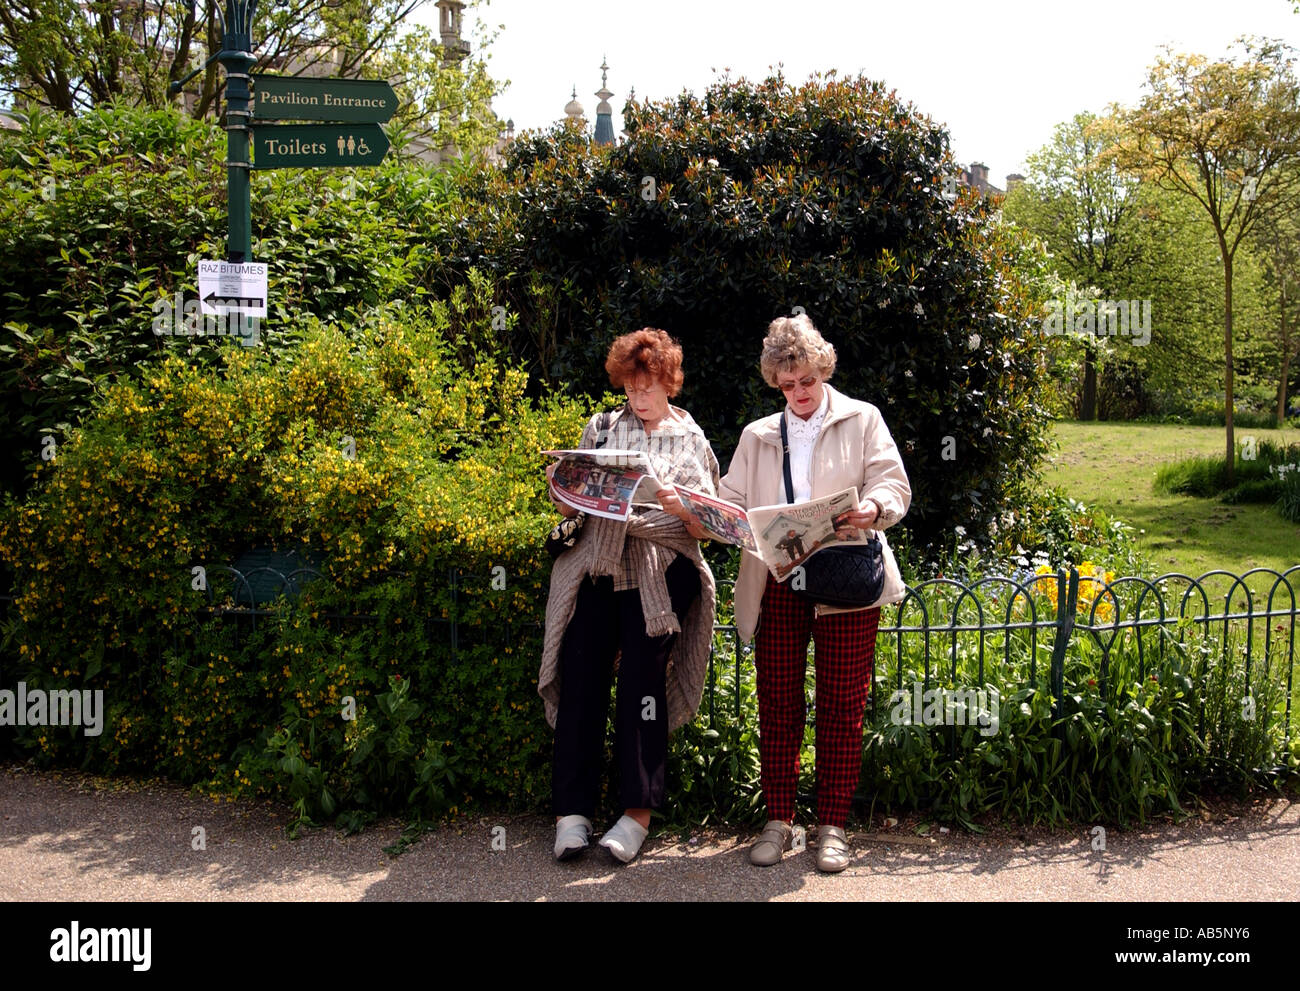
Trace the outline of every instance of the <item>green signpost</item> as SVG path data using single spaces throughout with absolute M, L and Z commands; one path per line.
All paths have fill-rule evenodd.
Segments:
M 254 74 L 252 78 L 254 93 L 253 116 L 255 120 L 310 120 L 361 123 L 383 123 L 390 120 L 398 106 L 396 94 L 387 82 L 380 80 L 268 76 Z
M 256 62 L 251 35 L 259 0 L 224 0 L 222 48 L 202 66 L 169 85 L 169 94 L 179 93 L 184 84 L 216 61 L 226 70 L 226 98 L 228 225 L 227 257 L 228 263 L 251 263 L 251 213 L 249 171 L 253 168 L 368 166 L 380 164 L 390 145 L 379 124 L 390 120 L 399 104 L 391 86 L 385 81 L 252 75 L 249 71 Z M 262 125 L 254 121 L 285 119 L 340 122 L 330 125 Z
M 390 146 L 379 124 L 292 124 L 271 126 L 253 125 L 254 168 L 259 170 L 294 167 L 378 166 Z
M 390 145 L 378 123 L 389 121 L 397 107 L 396 94 L 386 81 L 333 78 L 286 77 L 256 75 L 252 77 L 254 93 L 252 117 L 254 121 L 292 119 L 337 121 L 345 123 L 272 125 L 253 123 L 254 168 L 369 166 L 380 164 Z

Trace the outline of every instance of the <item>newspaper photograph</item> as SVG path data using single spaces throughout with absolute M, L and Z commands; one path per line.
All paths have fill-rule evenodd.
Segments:
M 758 553 L 778 581 L 784 581 L 794 569 L 820 549 L 835 544 L 865 544 L 869 538 L 868 533 L 848 523 L 845 517 L 860 508 L 855 487 L 807 502 L 757 507 L 748 511 L 749 525 L 759 549 Z
M 542 453 L 559 459 L 549 484 L 556 499 L 576 509 L 595 516 L 626 521 L 635 505 L 649 505 L 658 508 L 657 492 L 664 487 L 655 475 L 647 454 L 641 451 L 609 449 L 589 449 L 585 450 L 550 450 Z
M 751 531 L 748 517 L 744 509 L 733 503 L 678 485 L 673 487 L 681 502 L 683 507 L 696 515 L 704 528 L 713 539 L 758 553 L 758 546 Z

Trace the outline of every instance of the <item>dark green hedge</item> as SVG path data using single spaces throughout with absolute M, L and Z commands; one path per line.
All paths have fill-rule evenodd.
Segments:
M 628 141 L 610 150 L 587 147 L 571 128 L 523 138 L 513 145 L 505 169 L 482 172 L 465 190 L 464 213 L 445 240 L 445 265 L 432 270 L 446 288 L 476 265 L 495 279 L 509 313 L 520 315 L 509 336 L 513 352 L 544 377 L 586 389 L 603 380 L 603 359 L 612 337 L 644 325 L 663 327 L 683 341 L 688 373 L 681 401 L 704 427 L 725 465 L 744 422 L 777 409 L 779 398 L 756 374 L 762 336 L 769 320 L 801 306 L 835 345 L 841 358 L 835 382 L 844 392 L 878 404 L 899 443 L 916 493 L 907 526 L 921 545 L 934 545 L 957 524 L 976 535 L 1019 497 L 1044 448 L 1045 414 L 1037 399 L 1036 374 L 1041 342 L 1031 294 L 1014 265 L 1022 244 L 999 224 L 990 204 L 965 191 L 955 204 L 944 196 L 944 179 L 954 170 L 945 132 L 877 83 L 861 79 L 815 81 L 795 88 L 777 76 L 759 83 L 720 81 L 703 95 L 625 108 Z
M 0 138 L 0 449 L 0 491 L 20 491 L 39 456 L 42 433 L 83 418 L 97 384 L 138 372 L 165 354 L 185 354 L 190 362 L 216 362 L 212 342 L 154 335 L 155 301 L 196 289 L 197 259 L 226 257 L 225 133 L 212 125 L 166 111 L 99 110 L 77 117 L 36 114 L 21 132 Z M 411 298 L 429 260 L 423 241 L 442 223 L 455 189 L 451 177 L 394 159 L 378 168 L 350 170 L 280 170 L 254 174 L 252 188 L 253 255 L 270 263 L 271 314 L 262 331 L 262 346 L 274 350 L 293 347 L 301 322 L 310 315 L 337 321 L 346 330 L 358 324 L 350 315 L 395 298 Z

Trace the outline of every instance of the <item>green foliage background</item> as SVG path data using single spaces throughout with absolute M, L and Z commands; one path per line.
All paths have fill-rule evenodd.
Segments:
M 73 118 L 35 113 L 24 130 L 0 143 L 0 326 L 0 490 L 17 491 L 39 458 L 42 432 L 57 432 L 81 419 L 98 385 L 139 372 L 166 355 L 183 355 L 191 363 L 211 364 L 215 351 L 208 340 L 157 336 L 152 331 L 156 303 L 194 286 L 196 259 L 224 257 L 226 224 L 223 131 L 169 112 L 105 110 Z M 275 352 L 295 347 L 298 328 L 312 316 L 334 321 L 350 332 L 359 313 L 394 298 L 420 299 L 418 283 L 430 261 L 424 240 L 443 223 L 455 190 L 452 177 L 393 160 L 375 169 L 348 172 L 321 170 L 307 183 L 294 169 L 255 173 L 253 183 L 254 257 L 270 259 L 270 326 L 261 346 Z
M 202 368 L 169 356 L 140 378 L 109 386 L 93 417 L 63 444 L 24 503 L 11 502 L 0 530 L 0 560 L 16 574 L 17 599 L 4 632 L 4 681 L 37 687 L 72 684 L 105 691 L 107 732 L 85 738 L 78 728 L 28 728 L 4 739 L 9 750 L 102 771 L 167 774 L 183 782 L 274 793 L 284 788 L 305 816 L 398 807 L 436 814 L 464 795 L 514 804 L 535 799 L 546 762 L 545 725 L 535 692 L 546 570 L 540 539 L 555 517 L 543 494 L 543 448 L 576 442 L 591 408 L 574 399 L 527 400 L 524 374 L 482 354 L 470 369 L 455 361 L 444 341 L 454 304 L 437 303 L 428 312 L 384 307 L 348 333 L 306 317 L 298 348 L 281 353 L 224 346 L 220 368 Z M 282 614 L 250 624 L 214 621 L 203 609 L 234 606 L 238 592 L 223 569 L 245 551 L 259 546 L 298 550 L 322 572 Z M 345 695 L 356 699 L 357 719 L 341 719 Z M 463 632 L 454 651 L 448 622 L 454 617 Z M 196 566 L 206 568 L 208 590 L 197 588 Z
M 697 96 L 625 108 L 626 142 L 608 150 L 588 147 L 571 125 L 516 141 L 503 170 L 478 173 L 464 190 L 464 214 L 450 230 L 434 274 L 445 289 L 475 266 L 493 278 L 509 311 L 519 316 L 509 335 L 511 351 L 543 378 L 574 384 L 600 382 L 608 345 L 615 336 L 647 325 L 665 328 L 684 344 L 687 379 L 680 400 L 707 432 L 724 466 L 744 424 L 777 408 L 779 399 L 756 374 L 762 338 L 769 320 L 802 307 L 839 351 L 836 387 L 879 406 L 902 452 L 915 493 L 906 526 L 919 546 L 930 547 L 957 524 L 979 534 L 1025 492 L 1045 443 L 1046 415 L 1038 393 L 1041 305 L 1016 265 L 1025 242 L 998 221 L 989 203 L 965 191 L 955 204 L 944 197 L 945 177 L 954 171 L 945 132 L 877 83 L 862 78 L 817 80 L 795 87 L 778 76 L 759 82 L 722 80 Z
M 643 323 L 677 333 L 687 347 L 688 385 L 681 401 L 705 425 L 724 461 L 741 424 L 770 410 L 774 399 L 757 380 L 758 344 L 768 319 L 800 305 L 824 328 L 842 356 L 836 382 L 849 393 L 878 402 L 902 448 L 916 494 L 908 524 L 897 532 L 904 559 L 917 564 L 947 550 L 956 525 L 1008 555 L 1018 542 L 1053 553 L 1074 549 L 1098 525 L 1057 501 L 1028 495 L 1045 428 L 1042 339 L 1035 329 L 1044 287 L 1050 284 L 1040 251 L 996 219 L 988 203 L 943 198 L 946 136 L 875 83 L 824 81 L 794 89 L 781 80 L 714 86 L 703 97 L 628 109 L 631 141 L 612 152 L 589 149 L 571 129 L 521 140 L 504 170 L 458 177 L 399 163 L 351 175 L 257 177 L 254 254 L 271 259 L 275 312 L 260 348 L 153 336 L 152 307 L 191 279 L 196 258 L 222 254 L 219 133 L 165 114 L 113 111 L 63 121 L 40 117 L 0 147 L 0 423 L 8 494 L 0 517 L 0 567 L 17 596 L 0 630 L 0 684 L 104 691 L 107 732 L 86 738 L 77 727 L 19 729 L 3 738 L 4 755 L 110 773 L 157 774 L 229 794 L 271 795 L 292 802 L 300 822 L 335 818 L 353 828 L 386 810 L 433 818 L 467 803 L 537 809 L 549 791 L 550 736 L 535 692 L 548 563 L 541 544 L 555 514 L 542 494 L 543 448 L 572 446 L 586 418 L 609 400 L 598 368 L 610 338 Z M 1181 731 L 1185 702 L 1142 694 L 1141 705 L 1168 733 L 1128 790 L 1119 779 L 1089 791 L 1044 789 L 1061 770 L 1117 760 L 1145 717 L 1126 707 L 1145 691 L 1144 672 L 1114 679 L 1114 699 L 1074 701 L 1095 722 L 1126 713 L 1124 728 L 1069 737 L 1031 697 L 1017 732 L 984 747 L 973 767 L 941 732 L 901 733 L 874 710 L 868 740 L 866 785 L 897 805 L 929 804 L 964 821 L 989 811 L 1058 821 L 1069 816 L 1142 818 L 1205 776 L 1195 740 Z M 750 821 L 759 816 L 752 666 L 720 634 L 715 705 L 673 738 L 670 787 L 675 822 Z M 297 551 L 321 573 L 267 616 L 230 618 L 240 595 L 226 568 L 251 549 Z M 1222 757 L 1246 776 L 1268 754 L 1278 764 L 1276 723 L 1261 736 L 1223 734 Z M 1007 698 L 1026 689 L 1022 663 L 997 686 Z M 1035 757 L 1007 769 L 1021 741 L 1032 739 Z M 38 458 L 42 432 L 58 437 L 57 456 Z M 714 549 L 721 576 L 734 573 L 734 559 Z

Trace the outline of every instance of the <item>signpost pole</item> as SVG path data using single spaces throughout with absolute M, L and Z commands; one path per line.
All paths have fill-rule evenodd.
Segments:
M 251 258 L 251 218 L 249 124 L 252 114 L 250 107 L 249 70 L 256 61 L 252 53 L 252 26 L 258 0 L 225 0 L 223 50 L 216 56 L 226 71 L 227 182 L 228 198 L 228 261 L 243 263 Z
M 307 79 L 249 75 L 254 63 L 252 31 L 259 0 L 224 0 L 224 9 L 216 8 L 222 31 L 222 48 L 202 66 L 168 87 L 169 95 L 179 92 L 183 84 L 216 60 L 226 70 L 227 190 L 227 261 L 201 260 L 199 264 L 199 293 L 201 310 L 208 315 L 246 315 L 253 319 L 251 344 L 257 343 L 256 321 L 267 315 L 268 295 L 267 266 L 251 260 L 251 189 L 252 152 L 257 151 L 259 168 L 269 168 L 379 165 L 390 145 L 379 123 L 390 120 L 397 106 L 397 96 L 387 82 L 375 80 Z M 287 118 L 337 121 L 329 125 L 263 125 L 256 132 L 253 122 Z M 256 80 L 257 100 L 250 89 Z

